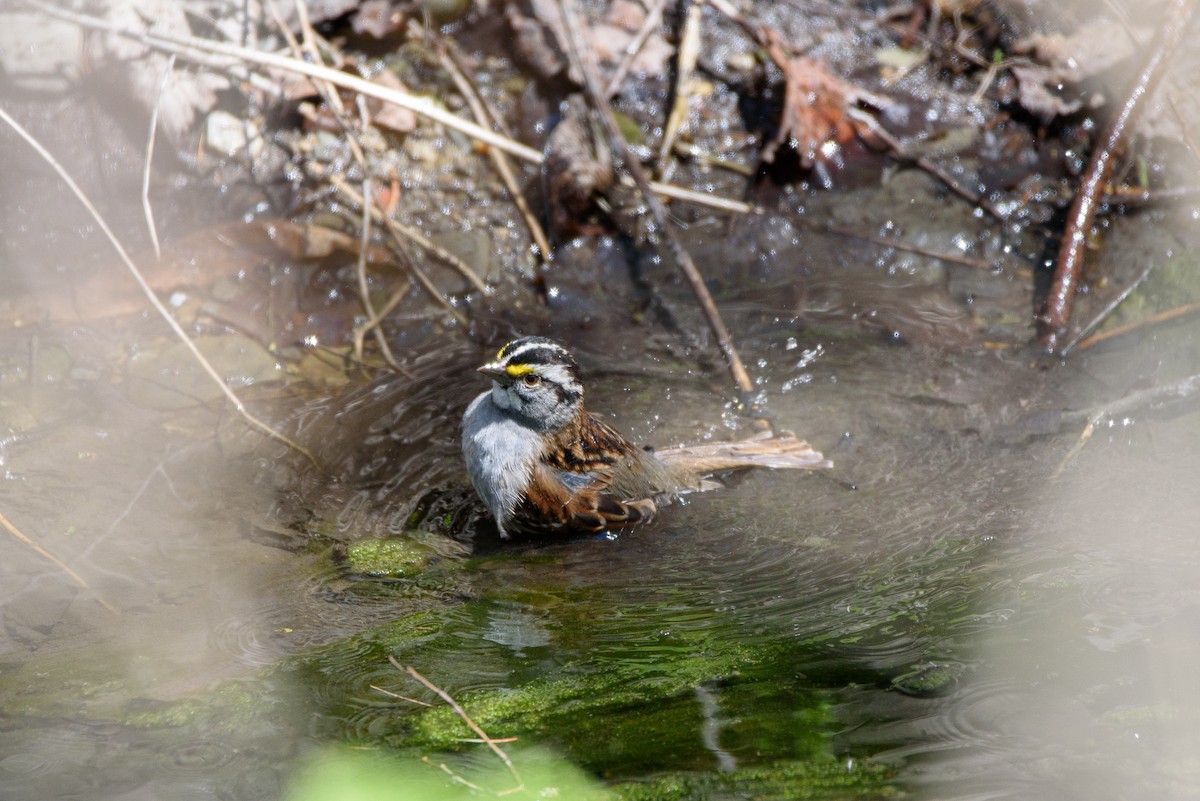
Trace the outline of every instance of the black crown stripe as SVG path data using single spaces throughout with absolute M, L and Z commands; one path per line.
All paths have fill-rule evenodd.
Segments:
M 522 353 L 513 363 L 530 365 L 547 364 L 561 364 L 575 370 L 577 365 L 567 352 L 559 348 L 539 347 Z

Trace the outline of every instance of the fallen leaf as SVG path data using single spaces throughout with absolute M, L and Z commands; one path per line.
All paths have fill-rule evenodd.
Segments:
M 1018 84 L 1018 101 L 1022 107 L 1045 121 L 1080 110 L 1088 98 L 1074 88 L 1084 81 L 1103 73 L 1134 54 L 1136 45 L 1122 26 L 1112 21 L 1099 20 L 1084 25 L 1072 34 L 1035 34 L 1017 43 L 1013 48 L 1013 54 L 1030 56 L 1034 63 L 1015 65 L 1010 69 Z
M 811 168 L 817 161 L 824 161 L 822 150 L 829 143 L 845 144 L 861 133 L 860 124 L 847 114 L 850 109 L 861 102 L 883 110 L 892 105 L 889 100 L 862 89 L 830 72 L 824 63 L 814 58 L 789 56 L 775 31 L 764 27 L 761 34 L 771 58 L 784 74 L 785 84 L 784 103 L 777 135 L 762 148 L 761 161 L 772 164 L 778 149 L 785 142 L 796 150 L 805 169 Z

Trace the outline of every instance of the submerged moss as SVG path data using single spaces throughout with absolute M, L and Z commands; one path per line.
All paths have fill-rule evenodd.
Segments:
M 620 801 L 697 801 L 719 797 L 753 798 L 757 801 L 836 801 L 840 799 L 882 799 L 899 797 L 900 791 L 891 783 L 891 771 L 884 766 L 831 760 L 818 762 L 789 762 L 717 773 L 673 773 L 642 782 L 620 784 L 615 788 Z
M 679 695 L 707 682 L 726 680 L 778 658 L 781 650 L 731 645 L 715 653 L 695 655 L 654 664 L 652 668 L 634 663 L 609 665 L 604 669 L 533 680 L 517 688 L 485 691 L 473 694 L 466 702 L 470 716 L 485 729 L 533 731 L 569 731 L 587 726 L 594 716 L 635 709 L 644 714 L 654 705 Z M 464 724 L 449 707 L 436 707 L 421 715 L 412 732 L 412 743 L 437 748 L 456 747 L 464 736 Z
M 425 544 L 406 537 L 390 537 L 386 538 L 364 540 L 350 544 L 346 549 L 347 567 L 352 573 L 375 577 L 409 577 L 424 569 L 437 555 L 433 549 Z
M 173 701 L 156 701 L 137 699 L 127 704 L 121 722 L 133 728 L 179 727 L 203 721 L 211 727 L 216 721 L 228 729 L 251 722 L 261 714 L 262 693 L 252 684 L 244 682 L 229 682 L 219 686 L 209 693 Z
M 957 662 L 930 662 L 916 666 L 911 670 L 892 679 L 892 685 L 895 689 L 908 695 L 919 697 L 931 697 L 945 694 L 955 689 L 966 670 L 965 666 Z

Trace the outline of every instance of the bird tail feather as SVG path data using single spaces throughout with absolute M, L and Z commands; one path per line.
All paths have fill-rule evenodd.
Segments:
M 834 465 L 805 441 L 786 431 L 783 435 L 775 437 L 765 434 L 741 441 L 708 443 L 655 451 L 655 456 L 670 466 L 695 475 L 709 475 L 720 472 L 752 467 L 765 467 L 777 469 L 830 469 Z

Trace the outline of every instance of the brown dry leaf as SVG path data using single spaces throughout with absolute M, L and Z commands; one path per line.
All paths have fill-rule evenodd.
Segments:
M 366 102 L 373 124 L 400 133 L 407 133 L 413 131 L 417 125 L 417 118 L 415 112 L 374 98 L 368 98 Z M 407 88 L 395 74 L 387 70 L 383 70 L 373 78 L 372 82 L 389 89 L 398 91 L 407 92 Z
M 313 224 L 301 224 L 282 219 L 266 221 L 255 221 L 243 226 L 238 240 L 247 245 L 267 249 L 273 248 L 295 260 L 320 260 L 339 253 L 358 255 L 361 249 L 361 237 Z M 368 251 L 368 262 L 373 263 L 386 263 L 392 261 L 391 253 L 380 245 L 371 245 Z
M 861 100 L 871 99 L 867 93 L 829 72 L 822 62 L 809 57 L 789 57 L 774 31 L 766 30 L 765 35 L 771 57 L 784 73 L 785 81 L 784 105 L 777 134 L 763 149 L 761 156 L 763 162 L 772 163 L 781 144 L 790 143 L 800 156 L 802 167 L 809 168 L 822 158 L 821 149 L 829 141 L 845 144 L 857 135 L 856 125 L 847 115 L 847 110 Z

